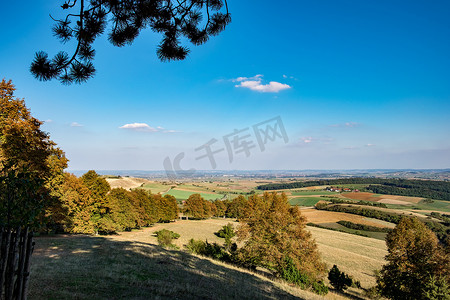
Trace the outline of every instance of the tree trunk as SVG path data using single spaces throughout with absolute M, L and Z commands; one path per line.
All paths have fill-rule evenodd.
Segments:
M 33 249 L 33 235 L 30 233 L 28 227 L 23 230 L 19 227 L 15 229 L 5 228 L 0 228 L 0 300 L 25 300 L 27 296 L 28 284 L 30 271 L 31 257 Z

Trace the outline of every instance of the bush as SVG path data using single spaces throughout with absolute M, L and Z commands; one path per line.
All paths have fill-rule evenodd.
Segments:
M 233 225 L 230 223 L 228 223 L 228 224 L 224 226 L 216 233 L 215 233 L 217 236 L 225 239 L 225 247 L 228 251 L 230 248 L 232 243 L 231 239 L 237 234 L 234 231 Z
M 288 282 L 298 285 L 300 288 L 305 289 L 312 285 L 311 284 L 309 277 L 298 269 L 291 258 L 286 258 L 285 261 L 285 266 L 282 268 L 281 273 L 281 277 Z
M 288 282 L 293 283 L 297 285 L 302 289 L 307 289 L 308 287 L 312 287 L 313 292 L 320 295 L 324 295 L 328 293 L 328 287 L 321 281 L 312 281 L 309 276 L 298 269 L 291 258 L 285 258 L 285 265 L 281 271 L 281 277 Z
M 334 265 L 332 269 L 329 271 L 328 278 L 331 284 L 336 290 L 341 291 L 342 291 L 346 289 L 353 284 L 353 281 L 351 277 L 343 272 L 340 271 L 336 265 Z
M 209 243 L 204 241 L 191 239 L 185 247 L 191 252 L 196 254 L 213 258 L 221 261 L 230 262 L 231 260 L 231 255 L 226 251 L 224 247 L 219 245 L 216 243 Z
M 319 281 L 317 282 L 313 282 L 312 284 L 312 288 L 313 292 L 314 292 L 319 295 L 326 295 L 328 292 L 329 291 L 327 286 L 325 285 L 323 281 Z
M 373 286 L 369 288 L 365 291 L 365 296 L 370 299 L 378 300 L 379 299 L 382 297 L 380 291 L 377 287 L 378 286 Z
M 158 241 L 159 245 L 160 245 L 163 247 L 175 248 L 177 247 L 173 244 L 172 243 L 173 239 L 177 239 L 181 236 L 179 234 L 172 231 L 165 229 L 163 229 L 154 233 L 156 234 Z
M 190 239 L 187 245 L 184 246 L 191 252 L 196 254 L 203 255 L 204 252 L 205 254 L 206 242 L 199 240 Z

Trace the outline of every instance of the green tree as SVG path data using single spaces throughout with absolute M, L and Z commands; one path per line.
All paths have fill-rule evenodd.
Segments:
M 388 248 L 387 263 L 381 270 L 377 283 L 382 295 L 392 299 L 429 299 L 427 295 L 436 291 L 435 286 L 440 284 L 433 284 L 430 280 L 431 277 L 436 282 L 446 282 L 447 287 L 450 282 L 450 254 L 441 247 L 435 234 L 423 223 L 417 217 L 412 218 L 403 218 L 392 232 L 387 235 L 386 242 Z M 447 293 L 446 297 L 449 297 L 447 288 Z
M 150 0 L 141 1 L 125 0 L 65 0 L 62 9 L 71 11 L 63 18 L 54 22 L 53 33 L 63 44 L 73 39 L 77 41 L 74 53 L 70 56 L 64 51 L 58 53 L 51 61 L 45 52 L 37 52 L 30 68 L 31 73 L 39 80 L 59 79 L 63 84 L 78 83 L 84 82 L 94 75 L 95 69 L 92 62 L 95 55 L 95 50 L 93 46 L 95 39 L 103 34 L 107 26 L 110 25 L 108 36 L 109 41 L 114 45 L 120 47 L 132 43 L 142 30 L 148 28 L 155 32 L 163 35 L 163 39 L 157 49 L 157 55 L 162 61 L 181 60 L 187 56 L 189 49 L 181 45 L 180 38 L 185 38 L 195 45 L 203 44 L 212 36 L 219 34 L 231 20 L 226 0 L 196 0 L 174 1 Z M 202 22 L 204 14 L 206 20 Z
M 353 279 L 348 275 L 343 272 L 341 272 L 337 266 L 333 265 L 328 274 L 328 278 L 330 282 L 330 283 L 336 290 L 341 291 L 345 290 L 346 289 L 352 285 L 353 281 Z
M 230 250 L 232 243 L 232 238 L 237 235 L 236 234 L 234 230 L 233 224 L 229 223 L 228 224 L 223 226 L 216 234 L 217 236 L 225 239 L 225 246 L 226 250 Z
M 132 228 L 136 228 L 137 224 L 136 225 L 137 216 L 136 207 L 132 206 L 132 201 L 128 191 L 122 188 L 113 188 L 110 193 L 106 196 L 109 204 L 110 208 L 109 214 L 111 219 L 117 226 L 119 230 L 131 230 Z

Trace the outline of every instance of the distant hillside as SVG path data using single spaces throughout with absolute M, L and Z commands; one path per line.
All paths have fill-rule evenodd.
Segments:
M 272 183 L 258 186 L 257 189 L 262 190 L 271 190 L 290 189 L 308 187 L 312 186 L 331 185 L 356 184 L 367 184 L 366 190 L 370 191 L 374 193 L 407 196 L 419 197 L 450 201 L 450 182 L 444 181 L 420 180 L 392 179 L 370 178 L 364 178 L 356 177 L 354 178 L 332 179 L 299 182 L 285 183 Z
M 111 188 L 117 188 L 132 189 L 141 186 L 142 184 L 149 183 L 150 181 L 146 179 L 140 178 L 127 177 L 123 177 L 117 176 L 119 177 L 105 177 L 106 181 L 110 184 Z

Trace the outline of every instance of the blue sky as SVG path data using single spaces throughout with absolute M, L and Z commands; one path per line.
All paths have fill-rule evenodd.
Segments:
M 203 45 L 190 47 L 191 53 L 185 61 L 165 63 L 159 62 L 154 51 L 161 37 L 148 30 L 141 33 L 132 46 L 116 48 L 101 37 L 95 44 L 97 75 L 84 85 L 62 86 L 58 81 L 38 82 L 28 71 L 35 52 L 42 49 L 52 56 L 59 50 L 72 51 L 71 44 L 62 45 L 52 36 L 50 15 L 62 15 L 57 1 L 29 1 L 26 6 L 16 0 L 2 3 L 0 54 L 0 77 L 13 80 L 17 88 L 16 96 L 24 98 L 33 115 L 46 122 L 43 127 L 66 153 L 70 160 L 69 169 L 112 169 L 161 170 L 166 156 L 172 162 L 178 153 L 186 153 L 180 164 L 182 168 L 213 169 L 208 158 L 195 160 L 204 152 L 194 150 L 214 139 L 211 150 L 226 149 L 214 155 L 217 169 L 355 169 L 378 168 L 450 168 L 450 1 L 292 1 L 228 1 L 233 20 L 226 30 Z M 275 136 L 274 141 L 268 140 L 263 152 L 257 143 L 252 126 L 279 116 L 289 141 Z M 231 163 L 224 138 L 236 130 L 247 129 L 236 136 L 240 147 L 243 140 L 254 146 L 246 155 L 243 147 L 232 148 L 233 159 Z

